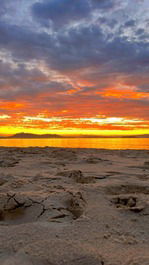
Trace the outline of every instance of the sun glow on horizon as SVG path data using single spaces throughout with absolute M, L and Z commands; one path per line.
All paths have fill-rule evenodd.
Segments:
M 142 119 L 128 119 L 120 117 L 103 117 L 98 116 L 94 118 L 93 117 L 87 118 L 54 117 L 48 117 L 42 114 L 40 114 L 36 116 L 23 116 L 21 120 L 17 123 L 16 121 L 16 126 L 10 125 L 7 122 L 11 117 L 7 115 L 1 115 L 0 118 L 3 122 L 3 124 L 5 119 L 6 121 L 6 124 L 0 127 L 0 134 L 3 135 L 13 134 L 23 132 L 27 133 L 46 134 L 74 135 L 101 135 L 105 136 L 122 135 L 126 136 L 132 135 L 149 134 L 149 122 Z
M 0 6 L 0 31 L 2 32 L 0 40 L 0 135 L 7 135 L 23 132 L 41 134 L 80 135 L 130 135 L 149 134 L 149 71 L 148 56 L 149 52 L 148 37 L 148 0 L 121 1 L 113 0 L 105 0 L 101 1 L 89 0 L 84 4 L 84 0 L 77 1 L 55 0 L 42 0 L 20 1 L 16 0 L 10 1 L 2 0 Z

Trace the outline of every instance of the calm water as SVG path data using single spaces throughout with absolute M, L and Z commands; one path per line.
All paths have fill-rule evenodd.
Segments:
M 95 138 L 67 138 L 63 139 L 54 138 L 50 139 L 0 139 L 0 146 L 11 147 L 25 147 L 34 146 L 43 147 L 47 146 L 52 147 L 61 147 L 80 148 L 90 148 L 119 149 L 144 149 L 149 150 L 149 138 L 114 138 L 99 139 Z

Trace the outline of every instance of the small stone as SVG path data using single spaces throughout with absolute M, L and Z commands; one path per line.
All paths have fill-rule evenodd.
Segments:
M 130 198 L 128 201 L 127 205 L 130 207 L 134 207 L 136 204 L 136 199 L 134 198 Z

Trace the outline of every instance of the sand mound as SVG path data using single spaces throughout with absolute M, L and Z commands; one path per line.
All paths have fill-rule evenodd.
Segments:
M 90 183 L 95 183 L 95 177 L 91 176 L 84 176 L 84 175 L 81 170 L 71 170 L 73 171 L 68 171 L 58 172 L 57 174 L 58 176 L 62 176 L 72 179 L 77 183 L 87 184 Z
M 56 158 L 58 160 L 75 160 L 77 159 L 77 155 L 76 152 L 70 149 L 58 149 L 60 150 L 56 150 L 52 151 L 51 156 L 52 158 Z

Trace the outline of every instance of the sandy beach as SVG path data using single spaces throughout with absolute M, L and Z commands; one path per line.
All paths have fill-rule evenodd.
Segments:
M 8 148 L 0 147 L 0 265 L 149 265 L 149 151 L 145 150 L 120 150 L 90 149 L 44 148 Z

